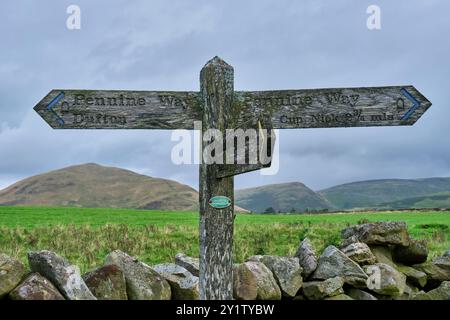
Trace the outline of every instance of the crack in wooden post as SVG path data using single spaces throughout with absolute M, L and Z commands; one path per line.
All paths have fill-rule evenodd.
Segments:
M 234 177 L 217 178 L 217 164 L 207 164 L 203 160 L 200 169 L 199 189 L 200 205 L 199 237 L 200 241 L 200 273 L 199 277 L 200 295 L 201 300 L 231 300 L 233 296 L 233 288 L 232 269 L 233 265 L 232 254 L 234 219 Z M 202 128 L 204 132 L 209 129 L 219 129 L 223 134 L 229 125 L 229 111 L 232 107 L 234 79 L 234 72 L 232 67 L 216 56 L 206 64 L 201 71 L 200 76 L 201 97 L 203 106 Z M 231 205 L 226 208 L 218 209 L 209 205 L 208 200 L 215 196 L 225 196 L 231 199 Z M 202 150 L 211 142 L 202 140 Z

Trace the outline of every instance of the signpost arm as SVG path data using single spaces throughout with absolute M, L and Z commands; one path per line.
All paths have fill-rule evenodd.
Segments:
M 232 257 L 234 214 L 234 177 L 217 178 L 217 164 L 205 164 L 204 157 L 200 169 L 200 184 L 199 188 L 200 206 L 199 238 L 200 242 L 200 298 L 204 300 L 229 300 L 233 298 L 232 273 L 233 262 Z M 200 76 L 201 96 L 203 107 L 202 129 L 204 134 L 208 129 L 219 129 L 223 135 L 228 125 L 228 115 L 232 105 L 233 93 L 234 72 L 232 67 L 216 56 L 207 63 L 201 71 Z M 208 200 L 215 196 L 225 196 L 231 199 L 231 205 L 222 209 L 215 208 L 209 205 Z M 202 150 L 212 142 L 202 140 Z

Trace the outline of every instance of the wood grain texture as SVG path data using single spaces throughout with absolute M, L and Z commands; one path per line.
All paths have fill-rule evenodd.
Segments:
M 256 129 L 256 139 L 251 143 L 249 138 L 245 144 L 243 152 L 239 152 L 237 148 L 242 148 L 243 142 L 234 144 L 234 148 L 230 147 L 231 143 L 227 140 L 226 148 L 225 152 L 228 152 L 234 149 L 234 158 L 235 164 L 231 164 L 227 160 L 227 164 L 221 164 L 217 166 L 217 177 L 221 178 L 225 177 L 229 177 L 254 171 L 270 167 L 276 140 L 275 132 L 271 127 L 271 123 L 265 122 L 261 128 L 265 130 L 263 132 L 252 126 L 249 129 Z M 245 139 L 244 135 L 239 139 Z M 248 129 L 247 127 L 242 130 Z
M 154 91 L 128 91 L 86 90 L 73 90 L 57 89 L 52 91 L 34 107 L 35 111 L 53 128 L 58 129 L 194 129 L 194 121 L 201 121 L 201 110 L 198 92 Z
M 347 127 L 392 126 L 413 125 L 432 104 L 419 91 L 412 86 L 392 86 L 390 87 L 355 88 L 341 88 L 298 90 L 261 91 L 250 92 L 240 91 L 235 93 L 234 109 L 238 112 L 238 123 L 248 121 L 252 118 L 260 116 L 269 116 L 274 129 Z M 414 111 L 414 99 L 419 103 Z
M 200 220 L 199 224 L 200 234 L 200 272 L 199 276 L 200 298 L 208 300 L 229 300 L 233 299 L 232 276 L 232 254 L 234 219 L 234 177 L 217 178 L 217 165 L 213 164 L 209 165 L 204 163 L 200 167 L 199 187 L 200 205 Z M 205 65 L 200 74 L 201 94 L 203 107 L 203 131 L 213 128 L 223 130 L 229 125 L 233 95 L 234 72 L 232 67 L 216 56 Z M 231 199 L 232 205 L 223 209 L 217 209 L 210 206 L 207 201 L 214 196 L 225 196 Z M 203 141 L 203 149 L 212 141 Z
M 413 125 L 432 104 L 414 86 L 392 86 L 390 87 L 350 88 L 311 89 L 307 90 L 247 91 L 234 92 L 233 102 L 229 109 L 229 119 L 228 128 L 242 127 L 249 123 L 254 123 L 262 117 L 269 117 L 274 129 L 349 127 L 391 126 Z M 109 91 L 87 90 L 67 90 L 61 89 L 52 91 L 35 106 L 35 110 L 52 128 L 59 129 L 194 129 L 194 121 L 202 121 L 201 98 L 199 92 L 153 91 Z M 64 94 L 50 109 L 49 106 L 60 94 Z M 418 103 L 417 108 L 408 114 L 414 106 L 414 98 Z

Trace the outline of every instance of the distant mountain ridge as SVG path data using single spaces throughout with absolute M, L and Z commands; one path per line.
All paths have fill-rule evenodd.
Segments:
M 339 185 L 316 192 L 299 183 L 289 183 L 280 185 L 276 184 L 236 191 L 236 204 L 253 211 L 263 213 L 265 209 L 271 207 L 276 211 L 289 212 L 293 209 L 297 211 L 322 211 L 329 210 L 333 211 L 361 209 L 380 209 L 437 208 L 450 208 L 450 178 L 426 178 L 424 179 L 385 179 L 353 182 Z
M 386 179 L 363 181 L 344 184 L 336 186 L 319 191 L 319 193 L 331 202 L 336 208 L 341 209 L 368 208 L 384 207 L 389 208 L 388 204 L 400 201 L 405 199 L 417 197 L 422 197 L 444 192 L 450 192 L 450 178 L 426 178 L 424 179 Z
M 422 196 L 415 197 L 403 199 L 391 202 L 381 204 L 377 206 L 378 209 L 382 209 L 386 208 L 395 210 L 396 209 L 429 209 L 442 208 L 446 209 L 450 208 L 450 192 L 444 192 Z
M 235 200 L 237 205 L 239 206 L 255 212 L 264 212 L 267 208 L 272 208 L 276 211 L 289 212 L 293 210 L 298 212 L 305 211 L 309 209 L 320 210 L 328 210 L 333 208 L 333 206 L 326 198 L 310 189 L 300 182 L 295 182 L 293 183 L 275 184 L 252 188 L 237 190 L 235 193 Z
M 90 164 L 77 165 L 26 178 L 0 191 L 0 206 L 12 205 L 61 206 L 148 209 L 182 211 L 198 211 L 198 192 L 189 186 L 170 180 L 146 176 L 128 170 L 89 163 Z M 339 185 L 316 192 L 299 182 L 275 184 L 243 189 L 235 191 L 236 210 L 263 213 L 267 210 L 278 212 L 332 211 L 366 209 L 450 208 L 450 178 L 426 178 L 424 179 L 384 179 L 354 182 Z

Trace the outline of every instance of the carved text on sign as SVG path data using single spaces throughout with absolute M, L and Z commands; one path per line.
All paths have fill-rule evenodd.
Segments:
M 72 123 L 76 125 L 87 124 L 105 124 L 103 125 L 112 124 L 118 124 L 123 125 L 127 123 L 126 117 L 124 116 L 117 116 L 105 114 L 97 113 L 75 113 L 74 111 L 73 116 L 73 121 Z
M 85 105 L 90 106 L 90 105 L 101 106 L 143 106 L 147 103 L 144 97 L 127 97 L 120 93 L 118 96 L 97 97 L 87 96 L 83 94 L 76 94 L 74 97 L 73 106 L 81 106 Z

